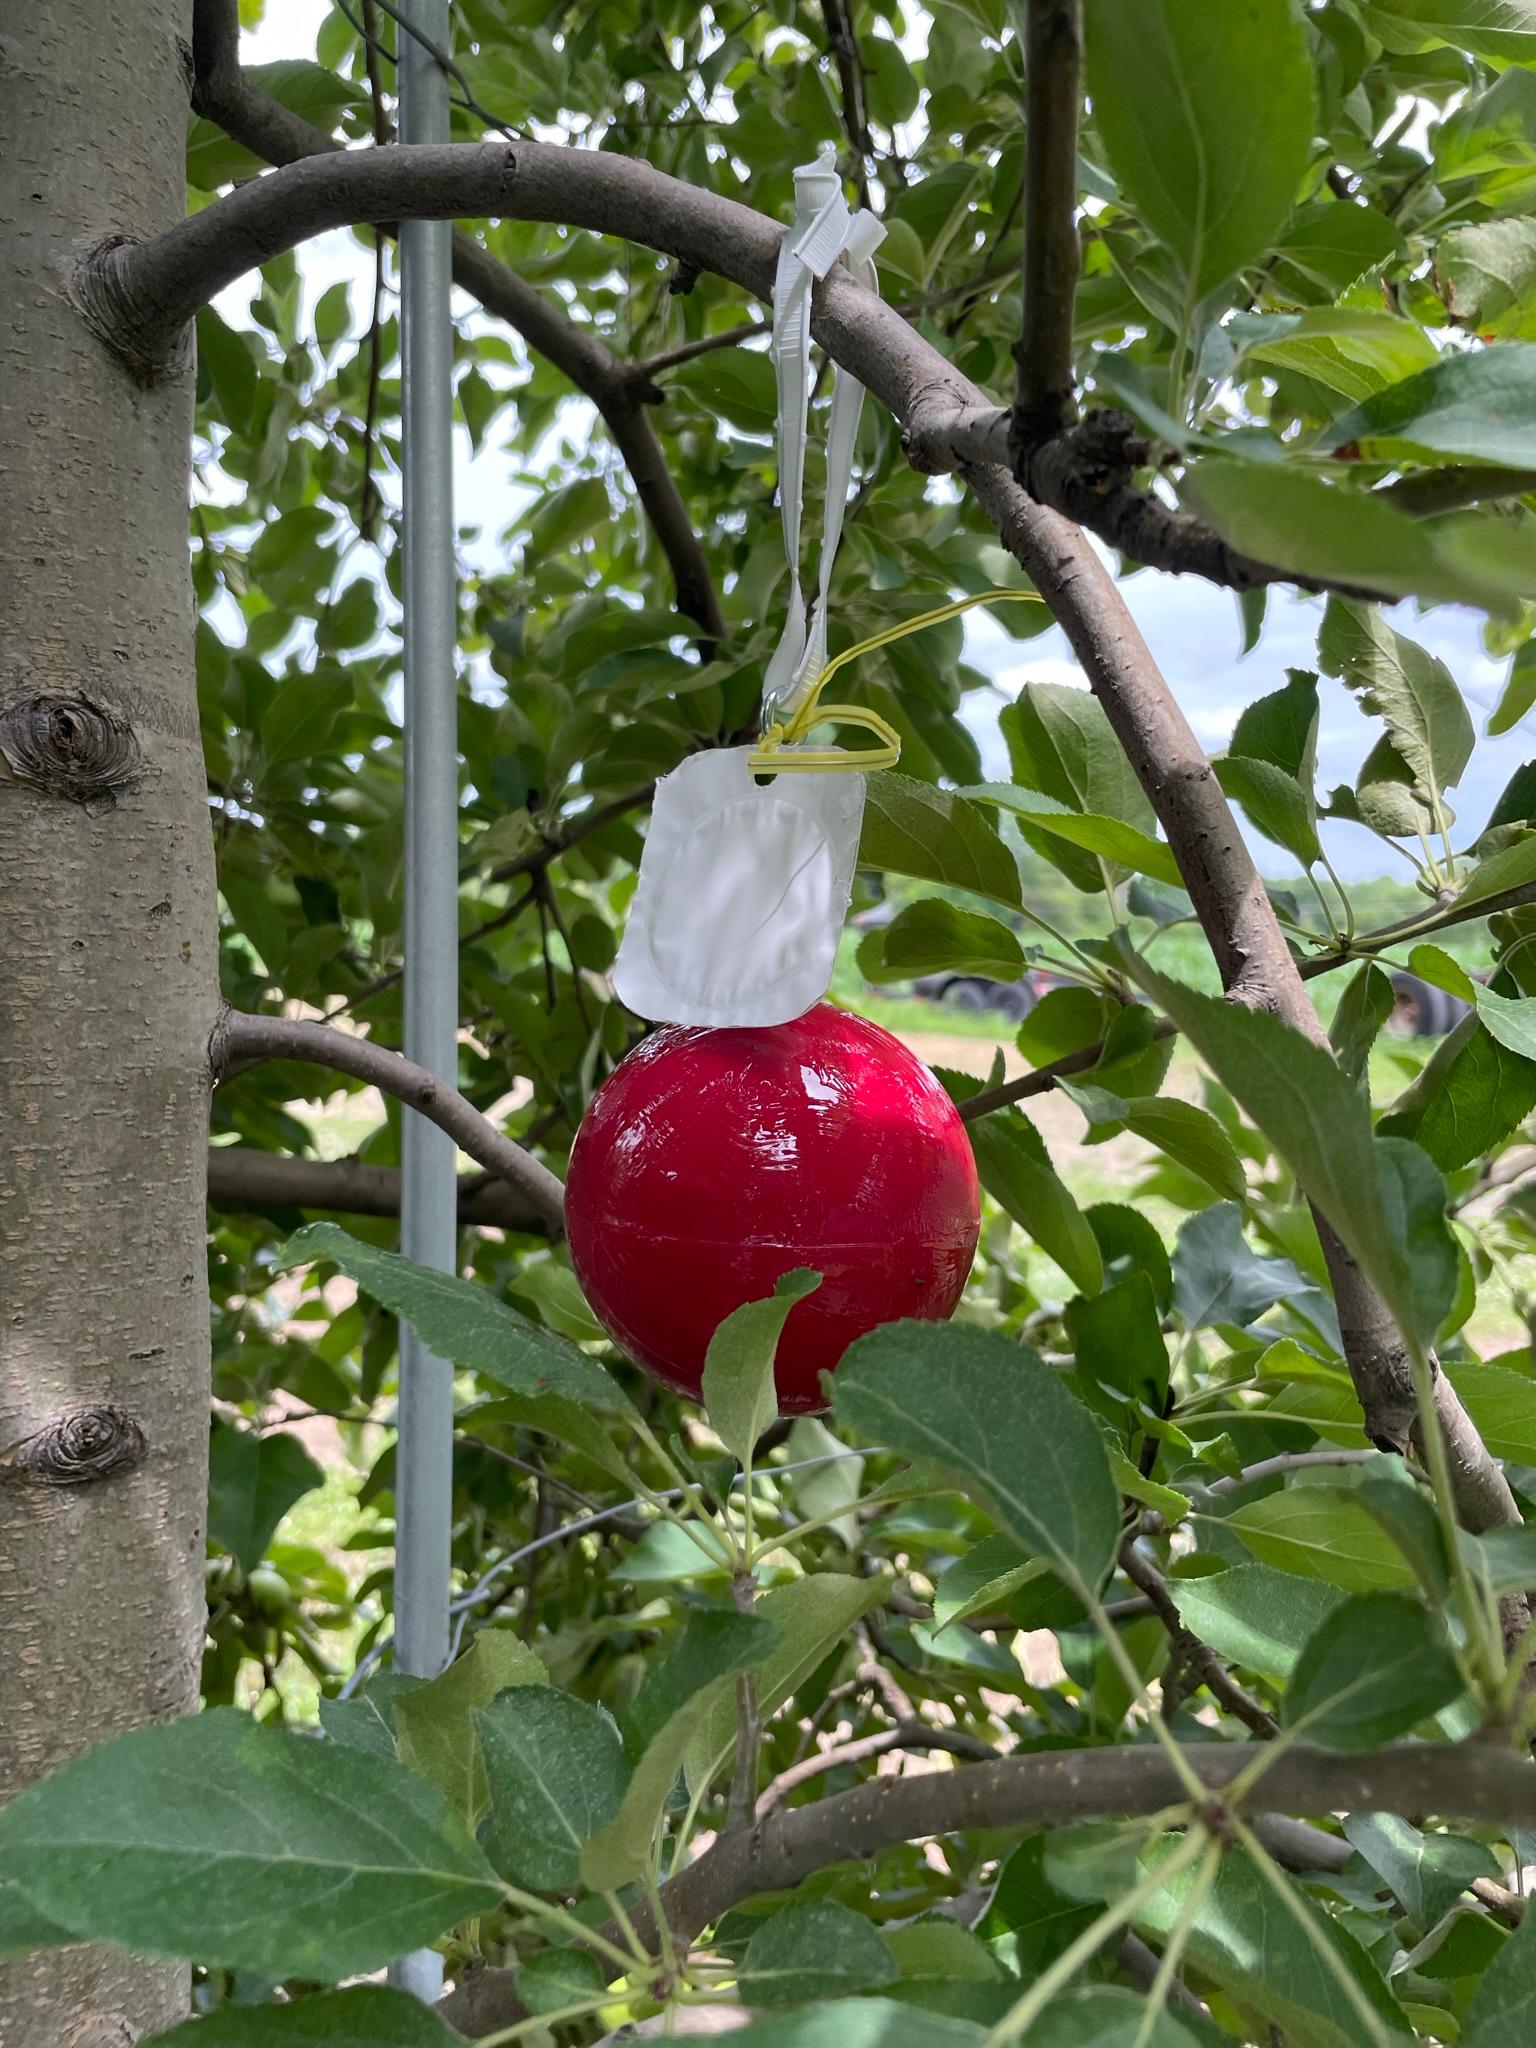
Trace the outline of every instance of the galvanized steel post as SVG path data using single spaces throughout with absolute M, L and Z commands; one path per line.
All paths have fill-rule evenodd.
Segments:
M 446 1079 L 456 1074 L 458 1009 L 457 905 L 458 841 L 456 610 L 452 470 L 451 224 L 408 220 L 399 228 L 402 320 L 405 780 L 404 1046 L 407 1055 Z M 452 1478 L 452 1385 L 450 1369 L 402 1323 L 396 1484 L 395 1665 L 402 1672 L 431 1678 L 448 1662 Z M 451 1272 L 456 1263 L 455 1164 L 452 1142 L 422 1117 L 404 1116 L 401 1250 L 420 1263 Z M 401 142 L 441 142 L 450 139 L 448 79 L 411 26 L 442 49 L 450 36 L 448 0 L 402 0 L 398 41 Z M 389 1973 L 396 1984 L 429 2000 L 442 1988 L 441 1958 L 428 1949 L 402 1959 Z

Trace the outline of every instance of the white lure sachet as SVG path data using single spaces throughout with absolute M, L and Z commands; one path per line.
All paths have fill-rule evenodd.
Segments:
M 712 1027 L 779 1024 L 801 1016 L 827 992 L 850 896 L 864 807 L 865 777 L 856 773 L 782 774 L 763 787 L 748 766 L 754 749 L 745 747 L 694 754 L 659 783 L 639 877 L 613 973 L 614 988 L 623 1004 L 646 1019 Z

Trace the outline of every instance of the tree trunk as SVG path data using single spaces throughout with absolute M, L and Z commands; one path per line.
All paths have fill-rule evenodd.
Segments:
M 0 1797 L 116 1732 L 194 1708 L 201 1648 L 208 1355 L 203 1212 L 208 1043 L 217 994 L 215 900 L 195 688 L 186 511 L 191 392 L 189 365 L 146 390 L 89 334 L 67 295 L 72 257 L 101 236 L 155 233 L 183 215 L 189 3 L 145 0 L 105 8 L 68 0 L 9 6 L 0 27 L 0 473 L 6 480 L 0 578 L 0 1654 Z M 171 2023 L 186 2010 L 186 1969 L 80 1946 L 0 1967 L 0 2048 L 114 2048 Z

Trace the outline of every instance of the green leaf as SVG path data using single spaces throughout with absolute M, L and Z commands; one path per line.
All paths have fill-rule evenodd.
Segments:
M 994 1610 L 1047 1569 L 1038 1558 L 1027 1556 L 1008 1536 L 994 1535 L 981 1540 L 942 1571 L 935 1585 L 934 1602 L 934 1626 L 941 1629 L 966 1620 L 972 1614 Z
M 573 2006 L 599 2001 L 607 1984 L 604 1966 L 591 1950 L 572 1948 L 550 1948 L 518 1959 L 516 1994 L 531 2015 L 553 2014 Z
M 1286 226 L 1310 152 L 1314 115 L 1313 71 L 1300 20 L 1284 0 L 1251 0 L 1233 34 L 1211 35 L 1199 12 L 1173 0 L 1089 0 L 1085 15 L 1088 82 L 1097 130 L 1119 188 L 1188 278 L 1190 300 L 1197 300 L 1264 253 Z
M 1368 457 L 1390 461 L 1404 455 L 1519 465 L 1536 464 L 1536 346 L 1512 341 L 1497 347 L 1443 353 L 1435 364 L 1369 398 L 1330 426 L 1328 444 L 1335 448 L 1357 444 Z
M 1459 908 L 1465 909 L 1536 880 L 1536 832 L 1517 843 L 1481 861 L 1459 891 L 1456 900 Z
M 880 1578 L 864 1579 L 829 1572 L 813 1574 L 773 1588 L 756 1599 L 755 1616 L 774 1631 L 767 1649 L 754 1659 L 759 1711 L 768 1716 L 806 1680 L 836 1643 L 847 1637 L 856 1622 L 885 1600 L 887 1586 Z M 730 1754 L 735 1735 L 736 1716 L 733 1696 L 709 1693 L 704 1716 L 687 1746 L 685 1762 L 689 1786 L 695 1791 L 712 1779 Z
M 1127 1128 L 1199 1177 L 1223 1197 L 1241 1203 L 1247 1199 L 1248 1189 L 1243 1163 L 1228 1132 L 1208 1111 L 1175 1097 L 1133 1097 L 1125 1101 Z
M 154 2037 L 145 2048 L 312 2048 L 409 2048 L 452 2048 L 463 2038 L 416 1997 L 380 1986 L 366 1985 L 300 1998 L 282 2005 L 266 2004 L 257 2007 L 228 2005 L 209 2015 Z
M 1457 784 L 1475 745 L 1472 721 L 1459 690 L 1444 663 L 1388 624 L 1377 608 L 1334 596 L 1329 599 L 1319 643 L 1319 659 L 1326 672 L 1343 680 L 1358 695 L 1363 711 L 1384 720 L 1393 745 L 1410 772 L 1416 790 L 1429 800 Z
M 1536 1382 L 1506 1366 L 1491 1364 L 1459 1364 L 1445 1369 L 1493 1456 L 1524 1464 L 1536 1463 Z
M 319 1721 L 328 1738 L 343 1746 L 396 1761 L 399 1753 L 394 1712 L 395 1702 L 404 1694 L 430 1682 L 401 1672 L 387 1671 L 374 1675 L 360 1692 L 346 1700 L 321 1698 L 318 1704 Z
M 1295 777 L 1265 761 L 1230 755 L 1213 762 L 1222 790 L 1237 801 L 1256 830 L 1291 854 L 1307 868 L 1321 859 L 1321 848 L 1317 833 L 1315 796 L 1310 787 L 1304 787 Z
M 1526 170 L 1536 141 L 1536 79 L 1524 71 L 1511 69 L 1499 75 L 1485 91 L 1469 93 L 1439 125 L 1433 137 L 1437 180 L 1441 182 L 1508 169 Z M 1440 238 L 1442 251 L 1448 237 Z
M 998 723 L 1009 750 L 1014 782 L 1054 800 L 1069 812 L 1123 821 L 1149 837 L 1155 829 L 1155 813 L 1097 698 L 1088 689 L 1059 684 L 1028 683 L 1012 706 L 1004 707 Z
M 941 971 L 977 974 L 1011 982 L 1024 971 L 1024 953 L 1014 933 L 1003 923 L 982 913 L 960 909 L 939 898 L 926 897 L 906 906 L 880 934 L 883 978 L 903 979 Z
M 1132 956 L 1126 965 L 1192 1041 L 1216 1076 L 1290 1166 L 1302 1188 L 1322 1209 L 1404 1328 L 1430 1343 L 1448 1312 L 1455 1290 L 1454 1245 L 1444 1221 L 1444 1187 L 1426 1154 L 1404 1155 L 1404 1139 L 1374 1137 L 1365 1097 L 1327 1052 L 1267 1013 L 1248 1011 L 1166 979 Z
M 1067 1318 L 1078 1372 L 1125 1395 L 1129 1400 L 1160 1415 L 1169 1383 L 1169 1360 L 1150 1279 L 1139 1272 L 1094 1296 L 1079 1296 L 1067 1305 Z
M 196 315 L 197 354 L 200 369 L 206 368 L 221 410 L 227 423 L 238 433 L 249 429 L 260 380 L 246 333 L 230 328 L 211 306 L 203 306 Z
M 549 1675 L 538 1655 L 507 1629 L 488 1628 L 477 1634 L 471 1647 L 435 1679 L 395 1697 L 394 1718 L 401 1760 L 435 1785 L 472 1828 L 485 1808 L 489 1794 L 471 1723 L 472 1710 L 489 1704 L 505 1687 L 547 1687 Z
M 1465 1683 L 1440 1627 L 1419 1600 L 1401 1592 L 1365 1593 L 1345 1601 L 1324 1619 L 1297 1659 L 1284 1702 L 1284 1725 L 1322 1748 L 1344 1751 L 1371 1750 L 1406 1734 L 1460 1697 Z
M 1199 2048 L 1198 2038 L 1165 2009 L 1149 2023 L 1145 2000 L 1128 1990 L 1110 1986 L 1080 1988 L 1052 2001 L 1029 2030 L 1029 2048 Z
M 729 1609 L 700 1609 L 688 1613 L 677 1641 L 658 1663 L 653 1663 L 623 1719 L 624 1747 L 632 1762 L 643 1754 L 671 1720 L 694 1696 L 724 1673 L 762 1662 L 780 1639 L 774 1624 L 760 1614 L 745 1615 Z
M 968 1129 L 980 1178 L 987 1191 L 1084 1293 L 1094 1293 L 1102 1283 L 1102 1261 L 1097 1239 L 1067 1187 L 1054 1170 L 1034 1124 L 1013 1107 L 969 1123 Z
M 1320 1579 L 1347 1592 L 1391 1591 L 1415 1585 L 1415 1577 L 1399 1550 L 1352 1490 L 1320 1486 L 1293 1486 L 1238 1507 L 1225 1520 L 1259 1561 L 1284 1572 Z
M 278 1429 L 259 1434 L 255 1430 L 226 1423 L 215 1416 L 210 1439 L 208 1536 L 249 1571 L 259 1564 L 282 1517 L 296 1501 L 325 1482 L 325 1475 L 294 1435 Z
M 1185 1625 L 1223 1658 L 1278 1682 L 1288 1679 L 1304 1645 L 1344 1596 L 1317 1578 L 1299 1576 L 1261 1564 L 1243 1564 L 1212 1574 L 1169 1580 L 1169 1587 Z
M 1486 733 L 1489 738 L 1498 737 L 1516 727 L 1536 703 L 1536 641 L 1526 641 L 1516 652 L 1498 704 L 1488 721 Z
M 490 1853 L 499 1870 L 512 1882 L 530 1889 L 570 1891 L 579 1887 L 584 1845 L 619 1813 L 630 1774 L 618 1728 L 604 1710 L 548 1686 L 522 1686 L 500 1693 L 489 1706 L 475 1708 L 473 1723 L 487 1778 L 494 1822 Z
M 1269 461 L 1249 461 L 1210 456 L 1186 471 L 1179 488 L 1190 509 L 1212 526 L 1229 545 L 1241 553 L 1296 574 L 1356 584 L 1398 595 L 1456 598 L 1482 603 L 1510 595 L 1509 580 L 1495 565 L 1469 565 L 1443 543 L 1443 537 L 1373 493 L 1324 481 L 1321 477 Z
M 1475 989 L 1475 1001 L 1480 1020 L 1496 1042 L 1525 1059 L 1536 1059 L 1536 998 L 1503 996 L 1480 986 Z
M 1451 230 L 1440 238 L 1435 257 L 1437 282 L 1452 320 L 1485 338 L 1536 340 L 1536 224 L 1528 219 L 1496 219 Z
M 561 1399 L 587 1409 L 622 1415 L 631 1411 L 626 1397 L 602 1367 L 571 1344 L 520 1316 L 485 1288 L 355 1240 L 333 1223 L 319 1222 L 300 1230 L 279 1249 L 274 1263 L 279 1271 L 321 1260 L 335 1265 L 384 1307 L 408 1321 L 429 1350 L 522 1396 Z
M 1345 985 L 1328 1034 L 1341 1068 L 1353 1080 L 1360 1081 L 1366 1074 L 1370 1049 L 1395 1007 L 1395 992 L 1388 976 L 1372 961 L 1363 962 Z M 1446 1165 L 1430 1147 L 1426 1147 L 1439 1165 Z M 1401 1134 L 1414 1137 L 1413 1131 Z
M 1042 832 L 1124 868 L 1133 870 L 1173 886 L 1182 886 L 1182 876 L 1169 846 L 1116 817 L 1070 811 L 1037 792 L 994 782 L 967 787 L 961 794 L 975 802 L 995 805 L 1028 822 L 1035 832 Z
M 1438 358 L 1434 343 L 1418 323 L 1381 311 L 1324 305 L 1302 314 L 1238 315 L 1227 327 L 1246 360 L 1294 371 L 1352 403 L 1415 372 Z M 1322 264 L 1337 265 L 1338 290 L 1402 249 L 1401 239 L 1390 222 L 1373 210 L 1352 205 L 1328 205 L 1279 246 L 1282 258 L 1317 275 Z M 1260 748 L 1239 747 L 1234 734 L 1233 750 L 1269 759 Z
M 6 1960 L 73 1943 L 78 1937 L 33 1907 L 16 1883 L 0 1880 L 0 1961 Z
M 1502 1879 L 1502 1868 L 1490 1848 L 1470 1838 L 1442 1833 L 1426 1834 L 1398 1815 L 1379 1811 L 1345 1816 L 1342 1829 L 1348 1841 L 1392 1891 L 1408 1917 L 1420 1927 L 1429 1928 L 1454 1906 L 1463 1891 L 1478 1877 Z
M 1070 1896 L 1058 1889 L 1046 1872 L 1050 1836 L 1039 1834 L 1026 1838 L 1005 1860 L 978 1931 L 1003 1961 L 1027 1978 L 1039 1974 L 1094 1922 L 1098 1905 Z
M 269 763 L 302 760 L 314 754 L 328 738 L 338 715 L 351 698 L 353 686 L 345 677 L 318 671 L 294 676 L 277 690 L 262 720 L 260 730 L 263 749 Z
M 758 2020 L 732 2036 L 733 2048 L 984 2048 L 985 2028 L 965 2020 L 916 2009 L 907 2004 L 885 1999 L 841 1999 L 832 2003 Z
M 1469 1003 L 1476 1001 L 1477 989 L 1464 967 L 1441 947 L 1431 944 L 1418 944 L 1410 950 L 1408 965 L 1411 973 Z
M 861 866 L 963 888 L 1017 909 L 1021 902 L 1017 862 L 979 809 L 958 796 L 888 770 L 867 776 L 865 812 L 858 859 Z
M 413 1773 L 369 1755 L 259 1725 L 237 1710 L 222 1708 L 166 1725 L 143 1728 L 96 1747 L 16 1797 L 0 1816 L 0 1875 L 23 1884 L 29 1902 L 75 1934 L 149 1954 L 186 1958 L 274 1977 L 334 1978 L 371 1971 L 501 1900 L 488 1863 L 440 1794 Z
M 1223 1203 L 1196 1213 L 1185 1221 L 1179 1231 L 1173 1264 L 1174 1289 L 1173 1304 L 1189 1331 L 1228 1323 L 1244 1329 L 1303 1284 L 1296 1268 L 1287 1260 L 1260 1258 L 1244 1240 L 1242 1213 L 1236 1205 Z
M 780 1277 L 770 1298 L 745 1303 L 725 1318 L 709 1341 L 702 1378 L 702 1396 L 709 1422 L 724 1446 L 744 1466 L 750 1463 L 754 1446 L 777 1413 L 778 1406 L 773 1369 L 778 1344 L 791 1309 L 821 1285 L 821 1275 L 800 1268 Z
M 739 1986 L 744 2002 L 753 2006 L 783 2006 L 877 1990 L 895 1979 L 899 1969 L 888 1945 L 866 1917 L 827 1898 L 793 1904 L 765 1919 L 749 1941 L 740 1966 Z
M 1460 2048 L 1526 2048 L 1536 2029 L 1536 1915 L 1527 1911 L 1517 1929 L 1488 1968 L 1474 1993 L 1463 2024 Z
M 1499 1045 L 1475 1015 L 1468 1015 L 1447 1036 L 1411 1087 L 1400 1096 L 1378 1126 L 1379 1134 L 1407 1137 L 1423 1148 L 1442 1171 L 1450 1172 L 1495 1149 L 1536 1106 L 1536 1064 Z
M 1125 1204 L 1101 1203 L 1092 1205 L 1085 1213 L 1099 1243 L 1107 1279 L 1118 1280 L 1138 1271 L 1145 1273 L 1151 1283 L 1160 1314 L 1167 1314 L 1173 1303 L 1174 1283 L 1171 1263 L 1161 1235 L 1140 1211 Z
M 904 1321 L 872 1332 L 849 1347 L 832 1386 L 839 1420 L 913 1459 L 938 1466 L 972 1487 L 1004 1530 L 1027 1550 L 1051 1558 L 1075 1589 L 1095 1589 L 1111 1565 L 1118 1539 L 1119 1506 L 1099 1430 L 1054 1374 L 1026 1347 L 980 1329 Z
M 1324 1913 L 1301 1886 L 1280 1872 L 1273 1875 L 1290 1893 L 1295 1911 L 1288 1911 L 1246 1853 L 1240 1847 L 1222 1856 L 1213 1888 L 1196 1917 L 1188 1948 L 1189 1962 L 1247 2012 L 1260 2014 L 1280 2030 L 1289 2048 L 1361 2048 L 1363 2031 L 1360 2013 L 1335 1971 L 1349 1975 L 1377 2019 L 1383 2038 L 1410 2048 L 1416 2038 L 1370 1956 L 1339 1921 Z M 1155 1935 L 1166 1936 L 1176 1924 L 1197 1874 L 1188 1866 L 1151 1899 L 1138 1922 Z M 1165 1838 L 1156 1855 L 1165 1855 L 1178 1838 Z
M 744 432 L 762 435 L 772 433 L 778 412 L 773 362 L 767 350 L 720 349 L 697 357 L 667 373 L 668 391 L 685 393 L 704 409 Z

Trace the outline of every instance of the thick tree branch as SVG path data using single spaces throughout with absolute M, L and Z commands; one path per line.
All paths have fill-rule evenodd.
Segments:
M 731 1907 L 760 1892 L 793 1888 L 819 1870 L 842 1861 L 867 1858 L 901 1842 L 968 1829 L 1058 1825 L 1101 1816 L 1145 1814 L 1182 1803 L 1185 1793 L 1168 1759 L 1157 1745 L 1123 1745 L 1106 1748 L 1038 1753 L 973 1764 L 952 1771 L 877 1778 L 847 1792 L 797 1808 L 776 1810 L 748 1832 L 723 1839 L 661 1889 L 662 1904 L 675 1934 L 689 1941 Z M 1185 1746 L 1184 1754 L 1202 1783 L 1216 1793 L 1261 1759 L 1265 1767 L 1254 1793 L 1266 1808 L 1299 1815 L 1343 1810 L 1433 1813 L 1507 1826 L 1531 1824 L 1536 1815 L 1536 1764 L 1509 1751 L 1475 1740 L 1454 1746 L 1403 1745 L 1365 1756 L 1336 1755 L 1306 1748 L 1218 1742 Z M 654 1925 L 646 1912 L 635 1917 L 643 1939 L 650 1940 Z
M 697 622 L 709 640 L 724 639 L 727 627 L 700 543 L 645 408 L 658 395 L 648 373 L 617 358 L 596 335 L 586 332 L 465 233 L 456 230 L 453 240 L 454 281 L 520 334 L 530 349 L 554 364 L 593 404 L 631 474 L 638 497 L 672 569 L 679 609 Z M 268 163 L 281 166 L 341 151 L 335 138 L 247 84 L 240 62 L 237 0 L 196 0 L 193 31 L 196 111 Z
M 1026 84 L 1025 214 L 1022 330 L 1016 353 L 1017 371 L 1012 435 L 1015 455 L 1023 454 L 1072 424 L 1076 417 L 1074 369 L 1074 313 L 1080 254 L 1076 222 L 1078 122 L 1082 98 L 1082 0 L 1028 0 L 1024 45 Z
M 733 1907 L 763 1893 L 792 1890 L 818 1871 L 849 1861 L 864 1861 L 900 1843 L 976 1829 L 1063 1826 L 1086 1819 L 1150 1814 L 1182 1805 L 1187 1795 L 1164 1751 L 1157 1745 L 1120 1745 L 1012 1756 L 942 1772 L 875 1778 L 845 1793 L 791 1809 L 776 1808 L 750 1829 L 725 1837 L 661 1888 L 660 1901 L 675 1940 L 689 1944 Z M 1502 1829 L 1536 1824 L 1536 1764 L 1510 1751 L 1476 1739 L 1455 1745 L 1402 1744 L 1364 1756 L 1339 1754 L 1295 1746 L 1216 1741 L 1185 1746 L 1182 1753 L 1201 1782 L 1218 1796 L 1249 1767 L 1264 1766 L 1252 1795 L 1264 1805 L 1253 1824 L 1271 1853 L 1292 1868 L 1337 1871 L 1349 1859 L 1349 1844 L 1286 1816 L 1344 1811 L 1394 1811 L 1489 1823 Z M 480 2038 L 520 2018 L 512 1971 L 473 1972 L 437 2009 L 470 2038 Z M 638 1905 L 630 1917 L 643 1943 L 655 1945 L 657 1924 L 650 1905 Z M 1498 1911 L 1509 1896 L 1492 1886 L 1483 1901 Z
M 256 1015 L 225 1009 L 210 1045 L 210 1065 L 216 1081 L 236 1065 L 271 1059 L 291 1059 L 316 1063 L 364 1080 L 412 1107 L 452 1138 L 460 1149 L 521 1194 L 552 1236 L 563 1235 L 563 1186 L 549 1170 L 502 1134 L 463 1095 L 399 1053 L 323 1024 L 275 1016 Z
M 401 1201 L 401 1170 L 355 1159 L 323 1160 L 266 1152 L 248 1146 L 210 1146 L 208 1157 L 208 1201 L 220 1209 L 295 1208 L 337 1211 L 354 1215 L 399 1216 Z M 457 1214 L 460 1225 L 549 1234 L 549 1219 L 522 1190 L 501 1179 L 482 1174 L 464 1174 L 458 1181 Z
M 1001 471 L 986 468 L 965 473 L 1004 540 L 1053 609 L 1162 824 L 1230 998 L 1245 1005 L 1269 1010 L 1318 1045 L 1327 1040 L 1250 854 L 1204 752 L 1151 656 L 1114 583 L 1077 530 L 1048 508 L 1037 505 Z M 1417 1408 L 1409 1353 L 1388 1311 L 1327 1219 L 1314 1210 L 1335 1296 L 1349 1369 L 1372 1440 L 1398 1448 L 1416 1440 Z M 1520 1516 L 1505 1476 L 1486 1450 L 1448 1380 L 1435 1372 L 1434 1398 L 1449 1453 L 1458 1516 L 1471 1531 L 1518 1524 Z

